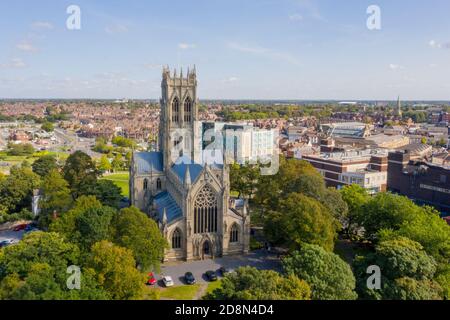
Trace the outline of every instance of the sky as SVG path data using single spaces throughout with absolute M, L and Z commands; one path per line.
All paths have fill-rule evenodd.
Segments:
M 287 99 L 394 100 L 399 96 L 404 100 L 450 100 L 450 1 L 446 0 L 235 0 L 34 0 L 0 0 L 0 98 L 26 98 L 159 99 L 162 66 L 186 70 L 196 64 L 198 83 L 198 97 L 205 99 Z M 79 6 L 81 14 L 79 31 L 67 29 L 67 8 L 71 5 Z M 380 29 L 371 30 L 366 26 L 370 15 L 366 10 L 371 4 L 380 7 Z

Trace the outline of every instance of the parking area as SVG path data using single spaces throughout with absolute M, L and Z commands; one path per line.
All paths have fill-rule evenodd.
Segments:
M 258 250 L 242 256 L 230 256 L 208 260 L 185 262 L 176 262 L 164 264 L 161 268 L 161 272 L 157 276 L 159 286 L 163 286 L 161 279 L 162 276 L 171 276 L 174 282 L 174 285 L 180 285 L 184 284 L 184 274 L 187 272 L 192 272 L 198 284 L 199 283 L 206 283 L 207 280 L 204 274 L 207 270 L 217 271 L 222 267 L 229 269 L 236 269 L 243 266 L 251 266 L 263 270 L 272 270 L 281 271 L 281 264 L 276 254 L 269 253 L 265 250 Z

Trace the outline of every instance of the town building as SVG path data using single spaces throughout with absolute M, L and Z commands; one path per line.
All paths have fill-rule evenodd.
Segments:
M 322 175 L 328 187 L 336 187 L 338 190 L 347 185 L 358 184 L 367 190 L 371 195 L 379 192 L 386 191 L 387 179 L 387 153 L 383 150 L 369 149 L 367 150 L 357 150 L 341 152 L 323 152 L 318 155 L 306 155 L 301 158 L 312 164 Z
M 130 170 L 130 187 L 131 203 L 156 220 L 170 247 L 165 253 L 165 260 L 192 260 L 212 258 L 232 254 L 243 254 L 249 251 L 250 219 L 246 201 L 231 199 L 230 194 L 229 167 L 223 164 L 203 162 L 198 114 L 197 79 L 195 69 L 188 72 L 186 77 L 175 72 L 172 77 L 168 68 L 164 68 L 162 83 L 161 114 L 159 132 L 159 147 L 157 152 L 146 152 L 134 153 Z
M 425 160 L 414 159 L 413 153 L 407 150 L 390 152 L 388 158 L 388 190 L 408 197 L 421 204 L 431 205 L 443 212 L 450 212 L 450 167 L 447 165 L 442 165 L 434 164 Z

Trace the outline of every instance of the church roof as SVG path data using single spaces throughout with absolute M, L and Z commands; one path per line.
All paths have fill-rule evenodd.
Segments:
M 159 221 L 163 221 L 164 209 L 166 213 L 168 223 L 182 216 L 182 211 L 176 202 L 167 191 L 159 194 L 155 196 L 154 201 L 156 205 L 156 209 L 158 212 Z
M 172 167 L 173 170 L 178 176 L 183 183 L 186 175 L 186 170 L 190 170 L 189 171 L 191 182 L 195 182 L 198 177 L 202 171 L 203 170 L 203 166 L 199 164 L 193 162 L 190 158 L 186 156 L 181 156 L 183 157 L 178 158 L 174 165 Z
M 135 152 L 134 155 L 134 160 L 137 166 L 137 174 L 147 174 L 151 172 L 149 171 L 154 171 L 163 172 L 163 156 L 161 152 Z

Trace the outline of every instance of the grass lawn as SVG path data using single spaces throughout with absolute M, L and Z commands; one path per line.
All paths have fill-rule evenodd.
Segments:
M 196 296 L 196 295 L 200 288 L 200 284 L 196 284 L 192 285 L 187 285 L 175 286 L 167 288 L 146 288 L 151 294 L 151 291 L 157 291 L 157 295 L 158 295 L 160 299 L 167 300 L 193 300 Z
M 213 291 L 221 286 L 221 280 L 217 280 L 219 281 L 216 281 L 208 283 L 208 285 L 207 289 L 205 293 L 205 295 L 212 293 Z
M 102 179 L 109 180 L 113 182 L 119 187 L 120 187 L 122 191 L 122 195 L 126 197 L 129 197 L 129 173 L 127 172 L 123 172 L 121 173 L 117 173 L 109 175 L 107 175 L 101 178 Z

